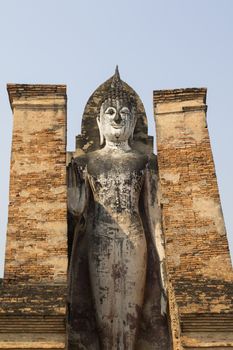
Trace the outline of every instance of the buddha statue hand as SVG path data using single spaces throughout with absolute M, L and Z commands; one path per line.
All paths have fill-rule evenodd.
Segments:
M 68 210 L 75 218 L 79 219 L 82 215 L 85 209 L 86 203 L 86 195 L 85 174 L 85 170 L 82 166 L 78 166 L 72 157 L 72 159 L 67 170 L 67 176 L 68 194 L 67 192 L 68 198 Z

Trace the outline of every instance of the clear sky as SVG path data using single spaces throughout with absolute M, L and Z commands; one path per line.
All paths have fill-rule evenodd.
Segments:
M 68 150 L 74 149 L 75 135 L 79 133 L 82 113 L 86 102 L 93 90 L 113 74 L 116 63 L 119 67 L 122 79 L 126 81 L 138 92 L 144 103 L 148 117 L 150 135 L 155 131 L 152 109 L 152 91 L 159 89 L 198 87 L 208 87 L 208 123 L 225 220 L 232 254 L 233 252 L 233 217 L 232 212 L 233 182 L 233 117 L 232 112 L 233 90 L 233 0 L 79 0 L 9 0 L 0 2 L 0 167 L 1 171 L 0 190 L 0 276 L 3 267 L 8 201 L 9 171 L 12 125 L 12 116 L 6 91 L 6 83 L 35 83 L 66 84 L 68 92 Z

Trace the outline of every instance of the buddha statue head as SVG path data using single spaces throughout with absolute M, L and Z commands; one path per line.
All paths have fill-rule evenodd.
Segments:
M 103 98 L 100 110 L 100 114 L 97 118 L 97 122 L 100 134 L 100 144 L 102 145 L 109 142 L 118 143 L 127 142 L 133 138 L 134 129 L 137 121 L 136 116 L 136 103 L 134 99 L 128 92 L 124 90 L 122 82 L 119 74 L 118 67 L 116 67 L 116 71 L 109 89 Z

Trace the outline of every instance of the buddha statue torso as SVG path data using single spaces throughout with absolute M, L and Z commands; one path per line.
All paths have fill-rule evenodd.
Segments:
M 131 151 L 124 152 L 116 151 L 98 151 L 89 155 L 87 165 L 87 176 L 93 198 L 92 204 L 89 213 L 89 219 L 87 224 L 88 244 L 88 252 L 91 286 L 96 311 L 98 327 L 100 329 L 101 349 L 134 349 L 144 294 L 147 259 L 147 247 L 145 235 L 139 211 L 139 200 L 143 184 L 147 158 L 137 152 Z

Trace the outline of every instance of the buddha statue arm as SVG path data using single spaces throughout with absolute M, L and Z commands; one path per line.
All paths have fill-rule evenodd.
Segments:
M 68 199 L 68 210 L 73 216 L 77 220 L 79 220 L 83 214 L 87 204 L 88 197 L 88 193 L 86 183 L 86 166 L 82 164 L 77 164 L 79 163 L 75 160 L 73 158 L 68 166 L 67 173 L 67 183 L 68 187 L 67 191 Z
M 154 248 L 154 252 L 157 256 L 158 262 L 159 262 L 160 272 L 161 296 L 161 314 L 165 314 L 167 306 L 167 292 L 166 281 L 165 258 L 165 253 L 164 238 L 161 225 L 161 212 L 159 204 L 158 191 L 158 177 L 156 169 L 156 165 L 152 160 L 148 165 L 146 169 L 144 187 L 144 193 L 143 198 L 145 214 L 147 219 L 150 237 Z

